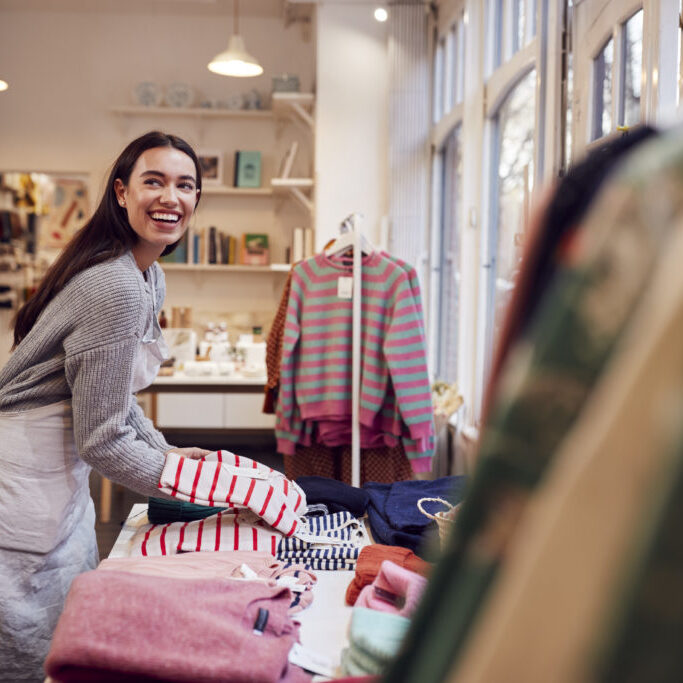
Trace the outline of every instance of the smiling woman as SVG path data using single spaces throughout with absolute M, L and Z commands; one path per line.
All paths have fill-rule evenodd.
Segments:
M 156 147 L 147 150 L 140 155 L 132 171 L 127 185 L 118 177 L 115 182 L 115 189 L 119 205 L 125 208 L 129 224 L 139 239 L 132 250 L 139 267 L 144 271 L 155 261 L 168 246 L 178 242 L 186 230 L 199 198 L 196 169 L 192 160 L 188 155 L 173 147 Z
M 10 680 L 42 680 L 42 662 L 49 647 L 51 636 L 73 577 L 97 564 L 94 509 L 87 480 L 91 467 L 109 479 L 145 495 L 160 495 L 157 487 L 167 454 L 171 449 L 188 457 L 200 457 L 209 451 L 173 448 L 143 415 L 134 395 L 152 382 L 166 353 L 157 318 L 165 293 L 164 275 L 155 259 L 175 249 L 197 205 L 201 190 L 201 170 L 195 153 L 185 141 L 173 135 L 153 131 L 129 143 L 114 164 L 103 196 L 92 218 L 79 230 L 47 273 L 33 297 L 18 312 L 14 329 L 15 352 L 0 373 L 0 480 L 4 485 L 0 503 L 0 660 Z

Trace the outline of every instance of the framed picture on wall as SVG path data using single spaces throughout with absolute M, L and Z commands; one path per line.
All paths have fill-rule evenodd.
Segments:
M 198 158 L 202 172 L 202 183 L 208 185 L 219 185 L 223 184 L 223 156 L 220 151 L 212 150 L 202 150 L 197 152 Z

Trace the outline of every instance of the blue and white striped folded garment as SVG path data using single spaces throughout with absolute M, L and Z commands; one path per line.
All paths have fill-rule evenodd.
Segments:
M 371 543 L 363 521 L 356 518 L 346 510 L 328 515 L 303 518 L 305 522 L 307 530 L 315 540 L 307 541 L 294 537 L 282 537 L 277 547 L 276 558 L 287 565 L 291 563 L 302 564 L 309 570 L 354 570 L 361 548 Z

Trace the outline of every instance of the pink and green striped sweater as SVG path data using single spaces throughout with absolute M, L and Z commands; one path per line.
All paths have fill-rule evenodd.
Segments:
M 363 444 L 379 434 L 387 445 L 396 444 L 400 438 L 415 472 L 428 471 L 433 451 L 433 414 L 427 365 L 421 303 L 414 269 L 378 251 L 363 257 L 362 283 L 360 420 Z M 338 281 L 341 276 L 351 276 L 351 267 L 341 260 L 319 254 L 294 266 L 284 336 L 276 430 L 279 452 L 293 454 L 297 443 L 309 444 L 316 422 L 324 433 L 339 431 L 339 423 L 351 424 L 351 364 L 352 300 L 338 297 Z

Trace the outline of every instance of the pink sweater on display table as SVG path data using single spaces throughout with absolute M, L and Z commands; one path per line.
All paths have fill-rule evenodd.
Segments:
M 289 589 L 271 587 L 262 583 L 214 579 L 195 580 L 136 575 L 126 572 L 94 570 L 83 574 L 74 580 L 57 626 L 45 665 L 47 674 L 58 683 L 81 681 L 97 683 L 122 680 L 149 681 L 172 681 L 192 683 L 303 683 L 311 680 L 308 675 L 288 662 L 289 651 L 298 638 L 298 627 L 286 613 L 292 598 Z M 263 633 L 253 633 L 258 622 Z

